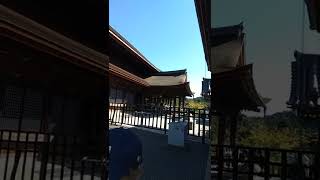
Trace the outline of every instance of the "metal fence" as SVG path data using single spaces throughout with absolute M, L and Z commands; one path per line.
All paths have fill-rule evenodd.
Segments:
M 189 136 L 200 137 L 202 142 L 205 143 L 210 137 L 210 131 L 209 110 L 203 109 L 180 108 L 176 107 L 155 107 L 143 105 L 137 105 L 115 104 L 111 104 L 109 107 L 109 122 L 112 124 L 117 124 L 122 125 L 122 124 L 142 127 L 147 128 L 160 130 L 166 133 L 169 128 L 169 123 L 174 122 L 186 122 L 188 125 L 188 130 L 187 132 Z
M 52 134 L 35 132 L 4 130 L 0 130 L 0 179 L 5 180 L 12 180 L 16 179 L 27 180 L 41 180 L 66 179 L 71 180 L 75 179 L 84 180 L 88 179 L 92 180 L 101 179 L 105 180 L 106 172 L 106 166 L 103 149 L 99 149 L 90 142 L 81 142 L 81 139 L 75 136 L 63 136 Z
M 226 178 L 235 180 L 242 179 L 246 179 L 250 180 L 257 179 L 275 179 L 273 178 L 284 180 L 288 179 L 293 180 L 318 180 L 320 171 L 319 154 L 309 151 L 301 151 L 277 149 L 231 146 L 223 145 L 225 146 L 212 145 L 211 147 L 213 152 L 211 158 L 211 175 L 213 179 L 224 179 Z

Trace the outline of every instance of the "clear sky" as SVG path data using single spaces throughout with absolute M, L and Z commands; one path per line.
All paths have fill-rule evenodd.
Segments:
M 257 90 L 264 96 L 272 98 L 272 101 L 268 105 L 268 114 L 280 111 L 285 110 L 290 91 L 290 62 L 294 60 L 293 53 L 295 49 L 300 50 L 301 46 L 302 20 L 302 0 L 270 0 L 266 1 L 238 0 L 213 0 L 213 15 L 212 22 L 215 27 L 237 24 L 243 20 L 246 34 L 246 57 L 248 63 L 254 63 L 254 78 Z M 131 43 L 155 65 L 163 71 L 182 69 L 187 69 L 188 75 L 192 90 L 199 96 L 201 89 L 201 81 L 204 76 L 210 77 L 205 62 L 198 23 L 193 0 L 161 0 L 157 1 L 145 0 L 109 0 L 110 6 L 110 24 Z M 309 20 L 305 11 L 305 53 L 320 53 L 320 34 L 309 30 Z
M 140 51 L 145 57 L 162 71 L 166 71 L 183 69 L 187 69 L 188 76 L 188 80 L 191 84 L 191 90 L 196 93 L 195 96 L 199 96 L 201 91 L 201 82 L 206 73 L 208 78 L 211 74 L 207 71 L 198 23 L 194 4 L 194 0 L 109 0 L 109 24 L 115 29 Z

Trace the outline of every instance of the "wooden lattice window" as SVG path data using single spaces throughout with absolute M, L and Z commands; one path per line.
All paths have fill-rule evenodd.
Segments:
M 17 130 L 20 126 L 22 130 L 33 130 L 35 131 L 40 130 L 41 121 L 42 117 L 43 105 L 43 96 L 41 92 L 33 89 L 13 86 L 8 86 L 3 89 L 2 96 L 0 101 L 1 105 L 0 112 L 0 127 L 7 129 L 13 129 Z
M 4 99 L 5 91 L 4 87 L 0 85 L 0 115 L 1 117 L 4 105 Z
M 23 88 L 21 88 L 13 86 L 8 86 L 5 90 L 4 102 L 3 115 L 4 117 L 17 119 L 19 118 L 22 111 L 22 107 L 21 106 L 23 98 Z

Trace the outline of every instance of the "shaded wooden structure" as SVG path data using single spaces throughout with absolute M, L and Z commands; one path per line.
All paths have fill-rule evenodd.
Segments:
M 296 61 L 291 62 L 291 90 L 289 100 L 287 103 L 288 107 L 292 109 L 296 114 L 300 118 L 304 121 L 304 126 L 308 128 L 318 128 L 318 142 L 320 145 L 320 124 L 319 120 L 320 116 L 320 107 L 319 103 L 320 91 L 320 55 L 316 54 L 305 54 L 295 50 L 294 55 Z
M 176 106 L 183 107 L 185 96 L 191 96 L 192 94 L 187 78 L 187 74 L 186 70 L 168 71 L 161 71 L 148 60 L 132 45 L 114 29 L 110 25 L 109 29 L 110 43 L 110 61 L 109 65 L 110 69 L 110 94 L 109 99 L 110 103 L 131 104 L 129 105 L 140 104 L 146 104 Z
M 310 29 L 313 30 L 318 30 L 316 31 L 320 32 L 320 4 L 319 0 L 304 0 L 307 7 L 309 19 L 310 25 Z
M 201 95 L 202 96 L 207 100 L 210 100 L 211 94 L 211 79 L 207 78 L 203 78 L 202 84 Z
M 97 159 L 107 159 L 104 152 L 108 138 L 108 121 L 106 121 L 108 102 L 108 56 L 106 24 L 107 20 L 105 12 L 106 2 L 70 1 L 14 1 L 0 2 L 0 55 L 1 59 L 0 72 L 0 128 L 3 132 L 7 130 L 18 137 L 15 141 L 16 154 L 16 159 L 20 159 L 19 138 L 29 133 L 57 134 L 61 136 L 76 136 L 80 141 L 81 156 L 85 156 L 94 149 L 101 150 L 91 154 Z M 39 146 L 41 150 L 41 178 L 44 179 L 46 166 L 49 156 L 46 150 L 54 142 L 61 141 L 57 139 L 52 139 L 44 147 L 41 143 L 34 145 L 34 151 L 38 151 Z M 1 132 L 1 143 L 14 141 L 3 137 Z M 28 143 L 38 143 L 34 141 Z
M 211 0 L 195 0 L 195 3 L 202 40 L 206 59 L 209 71 L 211 71 L 211 105 L 210 109 L 211 115 L 211 121 L 218 120 L 218 142 L 211 141 L 211 144 L 218 144 L 217 154 L 218 152 L 218 179 L 222 179 L 223 159 L 223 145 L 225 145 L 225 132 L 228 125 L 230 132 L 230 138 L 229 142 L 232 147 L 236 146 L 237 123 L 240 117 L 241 119 L 240 112 L 243 110 L 257 111 L 258 112 L 263 108 L 265 113 L 266 107 L 264 98 L 262 98 L 256 90 L 252 76 L 252 64 L 247 65 L 245 58 L 245 45 L 244 47 L 245 35 L 243 32 L 243 24 L 242 22 L 236 25 L 214 28 L 211 22 Z M 212 167 L 214 163 L 214 158 L 210 158 Z
M 290 98 L 287 103 L 289 107 L 297 111 L 298 116 L 308 118 L 312 118 L 316 119 L 320 117 L 320 107 L 318 103 L 319 96 L 320 78 L 320 55 L 314 54 L 306 54 L 296 51 L 295 50 L 294 55 L 296 61 L 291 62 L 291 89 Z
M 248 110 L 259 111 L 258 107 L 266 108 L 261 98 L 256 92 L 252 77 L 252 65 L 245 65 L 244 36 L 243 29 L 243 25 L 241 22 L 240 24 L 226 27 L 212 28 L 210 31 L 209 39 L 210 45 L 210 59 L 207 60 L 209 69 L 212 74 L 211 112 L 219 114 L 219 140 L 218 144 L 224 144 L 224 139 L 225 123 L 230 124 L 230 143 L 235 145 L 237 125 L 239 114 L 241 110 Z
M 255 88 L 252 76 L 252 64 L 246 65 L 245 62 L 245 52 L 244 41 L 245 35 L 243 32 L 243 23 L 240 24 L 226 27 L 212 28 L 209 32 L 208 39 L 209 45 L 208 47 L 210 51 L 207 61 L 208 67 L 211 72 L 211 87 L 212 91 L 211 96 L 211 112 L 219 117 L 219 140 L 218 144 L 224 144 L 224 139 L 225 123 L 228 122 L 231 126 L 230 132 L 231 136 L 230 143 L 234 145 L 235 141 L 237 119 L 241 110 L 260 111 L 259 107 L 266 109 L 263 98 L 258 94 Z

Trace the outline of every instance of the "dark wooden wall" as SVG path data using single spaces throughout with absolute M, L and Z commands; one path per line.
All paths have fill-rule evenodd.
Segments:
M 5 89 L 9 87 L 15 87 L 25 89 L 32 89 L 41 93 L 43 102 L 41 107 L 38 107 L 42 114 L 42 124 L 46 125 L 41 127 L 41 131 L 47 131 L 49 121 L 56 123 L 56 128 L 52 131 L 60 134 L 77 135 L 81 136 L 84 141 L 93 141 L 99 144 L 98 141 L 105 141 L 104 133 L 106 129 L 106 123 L 108 104 L 108 76 L 92 72 L 51 56 L 25 46 L 9 39 L 1 38 L 5 45 L 0 45 L 0 57 L 1 61 L 0 70 L 0 89 Z

